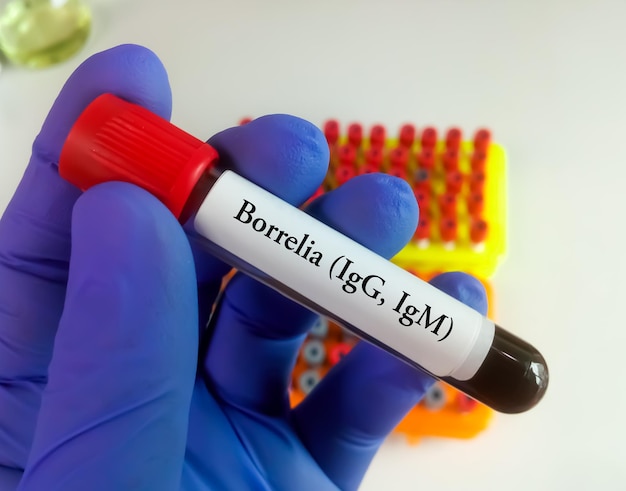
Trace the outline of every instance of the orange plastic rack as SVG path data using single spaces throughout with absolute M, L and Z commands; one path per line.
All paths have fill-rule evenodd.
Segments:
M 395 429 L 396 433 L 404 435 L 409 443 L 414 444 L 424 437 L 441 437 L 465 439 L 472 438 L 486 429 L 494 414 L 491 409 L 438 380 L 421 402 L 410 411 Z M 331 321 L 321 318 L 309 334 L 300 351 L 292 378 L 291 402 L 293 406 L 297 405 L 341 359 L 359 341 L 354 335 Z M 493 314 L 492 290 L 488 283 L 483 282 L 489 299 L 490 310 L 489 315 Z

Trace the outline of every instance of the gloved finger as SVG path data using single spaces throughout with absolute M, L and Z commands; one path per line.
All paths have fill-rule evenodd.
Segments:
M 96 55 L 85 61 L 68 80 L 54 104 L 33 146 L 33 154 L 20 184 L 0 221 L 0 462 L 10 467 L 23 468 L 29 450 L 41 389 L 45 382 L 57 325 L 62 312 L 70 253 L 70 224 L 72 207 L 79 194 L 78 190 L 59 177 L 57 167 L 60 150 L 71 126 L 83 109 L 100 93 L 111 92 L 142 105 L 165 117 L 170 115 L 171 97 L 166 73 L 156 56 L 146 49 L 136 46 L 121 46 Z
M 189 490 L 211 489 L 222 490 L 269 490 L 328 491 L 336 488 L 320 468 L 294 432 L 288 419 L 247 412 L 223 404 L 209 393 L 202 380 L 197 380 L 190 410 L 190 425 L 186 458 L 182 476 L 180 489 Z
M 158 490 L 178 489 L 184 456 L 190 400 L 197 367 L 197 302 L 193 257 L 185 234 L 173 215 L 155 198 L 137 187 L 123 183 L 107 183 L 88 190 L 76 203 L 72 225 L 72 252 L 66 300 L 49 369 L 49 381 L 44 391 L 34 441 L 20 489 L 108 490 L 129 488 Z
M 214 318 L 215 329 L 205 360 L 205 371 L 209 386 L 220 398 L 232 405 L 269 414 L 283 414 L 288 409 L 287 390 L 294 361 L 303 338 L 316 317 L 312 312 L 282 296 L 277 292 L 243 275 L 235 278 L 228 286 Z M 352 179 L 342 187 L 315 200 L 309 210 L 312 215 L 380 254 L 389 257 L 401 249 L 414 232 L 417 221 L 418 211 L 413 193 L 405 181 L 382 174 L 369 174 Z
M 277 114 L 258 118 L 245 125 L 231 128 L 218 133 L 207 142 L 217 150 L 222 165 L 233 170 L 239 174 L 292 204 L 299 205 L 311 196 L 320 185 L 325 176 L 329 160 L 329 149 L 323 133 L 311 123 L 293 116 Z M 221 285 L 222 277 L 230 268 L 205 252 L 197 238 L 191 232 L 190 236 L 196 264 L 200 296 L 200 325 L 205 326 L 211 312 L 211 308 Z
M 298 434 L 315 459 L 333 482 L 341 489 L 357 489 L 372 459 L 385 438 L 424 395 L 434 381 L 430 375 L 415 369 L 377 347 L 361 342 L 336 365 L 328 373 L 302 403 L 292 411 L 292 420 Z M 446 273 L 432 280 L 433 285 L 484 314 L 487 309 L 486 295 L 483 285 L 473 277 L 460 273 Z

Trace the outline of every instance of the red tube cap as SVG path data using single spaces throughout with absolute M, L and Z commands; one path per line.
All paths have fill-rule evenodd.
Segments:
M 421 140 L 422 148 L 424 149 L 429 148 L 427 149 L 432 149 L 436 146 L 438 136 L 437 131 L 434 127 L 426 127 L 423 131 L 421 136 Z
M 370 145 L 373 147 L 380 147 L 384 146 L 386 138 L 386 130 L 384 126 L 379 124 L 375 125 L 371 128 L 370 135 Z
M 340 129 L 339 124 L 337 120 L 328 120 L 324 125 L 324 133 L 327 141 L 329 145 L 333 145 L 337 143 L 340 135 Z
M 399 140 L 400 144 L 404 146 L 410 148 L 413 144 L 415 139 L 416 133 L 416 127 L 410 124 L 405 124 L 400 128 Z
M 186 221 L 199 206 L 207 193 L 211 182 L 208 172 L 217 162 L 218 154 L 211 146 L 199 140 L 144 108 L 130 103 L 109 94 L 104 94 L 95 99 L 78 118 L 71 130 L 60 155 L 59 172 L 61 176 L 83 190 L 108 181 L 121 181 L 138 185 L 152 194 L 165 204 L 181 222 Z
M 348 131 L 348 142 L 355 147 L 360 147 L 363 137 L 363 130 L 362 125 L 357 123 L 349 124 Z

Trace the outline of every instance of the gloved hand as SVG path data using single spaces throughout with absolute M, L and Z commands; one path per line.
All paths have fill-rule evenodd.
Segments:
M 205 328 L 227 266 L 199 250 L 166 208 L 148 193 L 127 183 L 104 183 L 82 194 L 58 176 L 57 164 L 62 144 L 78 114 L 98 95 L 108 91 L 168 118 L 172 102 L 166 73 L 155 55 L 142 47 L 126 45 L 95 55 L 79 67 L 61 91 L 34 144 L 32 157 L 21 183 L 0 222 L 0 488 L 34 491 L 73 490 L 316 490 L 357 488 L 383 439 L 431 386 L 431 378 L 364 342 L 343 359 L 299 407 L 291 411 L 288 400 L 289 377 L 300 345 L 316 315 L 245 276 L 235 276 L 222 296 L 209 327 Z M 209 141 L 235 170 L 294 204 L 300 204 L 316 190 L 326 170 L 328 151 L 322 135 L 309 122 L 278 114 L 218 134 Z M 392 256 L 410 237 L 417 221 L 417 208 L 410 189 L 402 181 L 382 175 L 368 175 L 357 178 L 312 204 L 309 212 L 384 256 Z M 481 284 L 465 275 L 447 274 L 435 280 L 437 286 L 484 312 L 486 303 Z

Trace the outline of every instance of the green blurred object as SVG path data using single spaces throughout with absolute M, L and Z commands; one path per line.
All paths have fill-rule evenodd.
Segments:
M 16 64 L 37 68 L 45 67 L 65 60 L 75 54 L 85 44 L 91 29 L 91 10 L 82 0 L 10 0 L 6 2 L 0 1 L 0 48 L 8 60 Z

